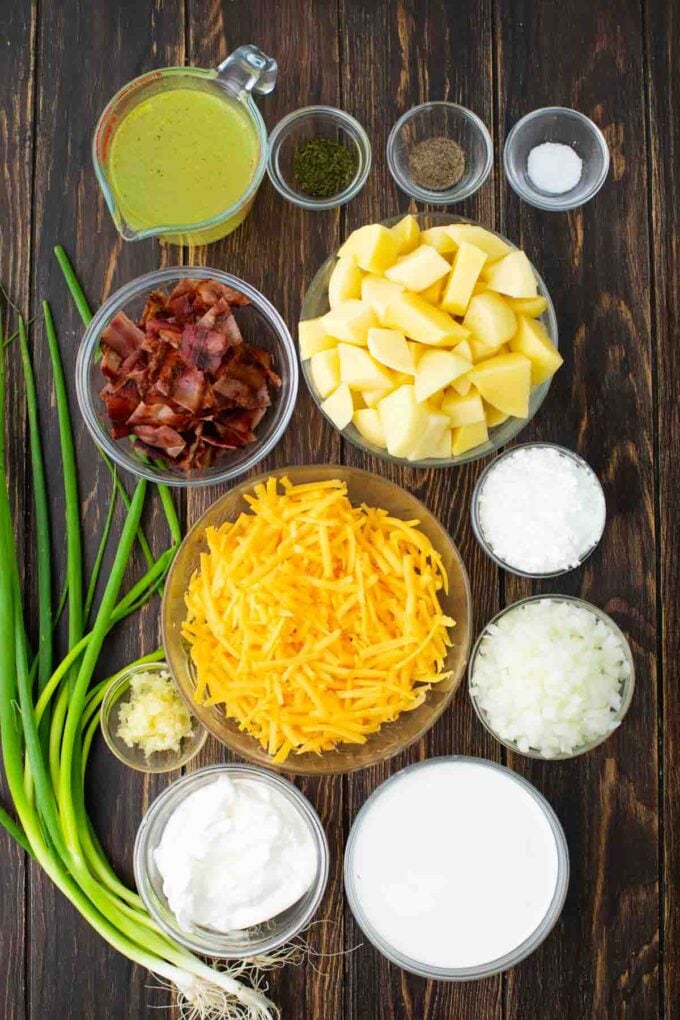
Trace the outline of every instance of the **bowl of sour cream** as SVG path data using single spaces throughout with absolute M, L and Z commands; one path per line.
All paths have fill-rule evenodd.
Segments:
M 245 958 L 262 955 L 286 943 L 309 924 L 323 897 L 328 879 L 328 846 L 325 832 L 313 807 L 292 783 L 259 767 L 237 764 L 220 764 L 188 774 L 167 788 L 151 805 L 138 830 L 134 852 L 134 871 L 138 891 L 149 913 L 166 933 L 198 954 L 223 958 Z

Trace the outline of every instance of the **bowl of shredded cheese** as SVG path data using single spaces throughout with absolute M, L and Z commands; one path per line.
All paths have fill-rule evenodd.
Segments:
M 179 694 L 165 662 L 157 661 L 134 665 L 117 673 L 106 692 L 100 711 L 100 722 L 103 735 L 110 750 L 123 763 L 136 770 L 153 773 L 160 773 L 179 769 L 193 758 L 205 743 L 207 732 L 190 711 Z
M 466 571 L 456 546 L 437 519 L 408 491 L 370 472 L 337 465 L 310 465 L 283 469 L 240 484 L 214 503 L 186 536 L 167 578 L 162 611 L 163 639 L 168 666 L 181 693 L 204 727 L 234 752 L 254 763 L 297 774 L 329 774 L 353 771 L 390 758 L 421 737 L 448 706 L 463 676 L 469 650 L 471 627 L 470 589 Z

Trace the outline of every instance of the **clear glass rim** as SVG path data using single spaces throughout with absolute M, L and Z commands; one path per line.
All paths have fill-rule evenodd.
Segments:
M 119 467 L 151 482 L 182 488 L 198 487 L 224 483 L 245 474 L 263 459 L 279 442 L 289 423 L 294 409 L 299 383 L 299 370 L 296 348 L 287 326 L 280 314 L 263 294 L 240 278 L 219 269 L 195 266 L 177 266 L 153 271 L 130 281 L 109 297 L 98 310 L 86 329 L 78 350 L 75 373 L 77 401 L 86 425 L 96 445 L 106 453 Z M 252 454 L 240 464 L 229 466 L 214 473 L 188 477 L 174 476 L 169 471 L 163 473 L 127 455 L 119 444 L 100 425 L 92 403 L 88 378 L 91 361 L 95 353 L 103 330 L 110 319 L 130 301 L 144 292 L 170 280 L 184 278 L 215 279 L 244 293 L 258 310 L 268 321 L 280 341 L 290 378 L 289 390 L 285 398 L 275 409 L 279 417 L 279 423 L 266 441 L 259 444 L 256 440 Z
M 606 501 L 602 484 L 597 474 L 584 458 L 574 451 L 555 443 L 539 441 L 520 444 L 506 449 L 485 466 L 474 487 L 471 501 L 470 514 L 473 533 L 484 552 L 497 566 L 511 574 L 529 579 L 547 579 L 562 576 L 580 568 L 592 554 L 600 543 L 606 526 Z M 479 517 L 479 502 L 482 491 L 489 476 L 501 462 L 521 450 L 531 449 L 545 448 L 554 450 L 567 457 L 586 470 L 595 481 L 602 495 L 605 507 L 605 513 L 603 517 L 602 527 L 596 540 L 583 554 L 576 565 L 551 572 L 535 573 L 524 571 L 508 563 L 494 553 L 484 534 Z
M 567 211 L 578 208 L 590 201 L 599 191 L 603 185 L 609 172 L 610 156 L 608 145 L 600 128 L 586 115 L 574 109 L 560 106 L 538 108 L 523 116 L 511 129 L 506 139 L 503 152 L 503 160 L 505 175 L 510 185 L 518 196 L 529 204 L 544 211 Z M 603 157 L 603 165 L 600 173 L 590 188 L 577 197 L 570 198 L 557 196 L 551 199 L 533 189 L 528 189 L 521 180 L 513 172 L 510 165 L 510 154 L 512 147 L 516 144 L 522 130 L 534 120 L 554 115 L 574 118 L 582 123 L 594 137 Z
M 536 415 L 547 397 L 552 383 L 552 377 L 535 389 L 536 405 L 526 419 L 513 418 L 491 430 L 487 442 L 480 447 L 476 447 L 457 457 L 414 460 L 392 456 L 384 448 L 378 447 L 363 438 L 352 422 L 340 431 L 323 409 L 321 400 L 316 392 L 311 378 L 310 359 L 301 362 L 303 378 L 318 409 L 336 432 L 358 449 L 374 457 L 391 463 L 414 468 L 450 468 L 473 462 L 495 454 L 497 450 L 511 442 Z M 516 245 L 500 233 L 478 222 L 453 213 L 420 211 L 414 214 L 416 220 L 421 217 L 447 224 L 459 223 L 480 226 L 502 240 L 513 250 L 519 250 Z M 559 333 L 555 308 L 547 286 L 535 266 L 531 263 L 541 295 L 547 299 L 547 307 L 540 319 L 547 318 L 547 332 L 555 347 L 559 350 Z M 318 279 L 324 275 L 337 258 L 336 250 L 320 266 L 307 289 L 307 294 L 316 287 Z M 403 214 L 380 221 L 385 226 L 392 226 L 403 218 Z M 494 431 L 507 429 L 507 433 L 499 441 L 494 435 Z M 303 312 L 307 299 L 305 295 L 302 308 Z M 507 428 L 510 422 L 513 427 Z
M 220 84 L 217 70 L 192 67 L 170 66 L 150 71 L 131 79 L 116 92 L 106 105 L 97 122 L 91 144 L 91 152 L 95 174 L 110 213 L 119 232 L 125 240 L 132 241 L 171 234 L 194 233 L 216 227 L 234 215 L 254 197 L 262 181 L 267 163 L 267 129 L 261 114 L 250 92 L 238 96 L 223 88 L 236 102 L 241 102 L 247 109 L 257 130 L 260 152 L 252 180 L 245 191 L 225 210 L 208 219 L 189 224 L 169 224 L 138 231 L 128 228 L 118 208 L 105 171 L 97 151 L 97 142 L 101 128 L 117 103 L 131 87 L 152 75 L 203 78 Z
M 292 203 L 302 208 L 321 211 L 331 209 L 345 204 L 354 198 L 364 187 L 372 165 L 372 148 L 368 135 L 358 120 L 346 112 L 337 108 L 323 105 L 311 105 L 293 111 L 281 119 L 276 125 L 269 136 L 266 166 L 269 179 L 280 195 Z M 292 189 L 280 172 L 275 158 L 279 146 L 289 132 L 300 122 L 313 116 L 327 117 L 335 120 L 358 145 L 362 153 L 362 158 L 354 178 L 346 189 L 327 199 L 315 199 Z
M 191 761 L 202 748 L 207 740 L 208 732 L 195 715 L 191 713 L 192 725 L 197 732 L 195 742 L 189 746 L 185 752 L 180 754 L 169 764 L 162 766 L 145 766 L 127 757 L 112 739 L 108 719 L 109 713 L 128 687 L 132 678 L 140 673 L 166 671 L 175 686 L 169 665 L 164 661 L 156 661 L 128 667 L 121 671 L 109 686 L 99 710 L 100 728 L 107 746 L 113 755 L 126 766 L 136 771 L 151 774 L 162 774 L 177 770 Z
M 553 593 L 548 593 L 524 598 L 508 605 L 487 622 L 475 641 L 468 663 L 468 694 L 477 717 L 489 734 L 498 742 L 513 753 L 524 757 L 547 762 L 572 760 L 594 749 L 602 744 L 614 734 L 615 730 L 585 744 L 571 752 L 548 757 L 537 751 L 521 751 L 515 742 L 504 739 L 492 728 L 471 689 L 476 659 L 483 639 L 487 635 L 489 627 L 498 623 L 502 617 L 523 605 L 546 600 L 572 604 L 589 611 L 609 627 L 620 640 L 629 669 L 629 676 L 622 681 L 622 704 L 616 716 L 619 725 L 623 722 L 630 706 L 635 688 L 635 665 L 629 641 L 621 629 L 611 617 L 598 607 L 578 597 Z
M 486 126 L 479 116 L 469 109 L 461 105 L 446 101 L 433 101 L 420 104 L 410 109 L 399 118 L 391 129 L 386 146 L 386 153 L 389 170 L 399 188 L 416 200 L 428 204 L 442 205 L 455 203 L 471 196 L 485 183 L 492 169 L 494 152 L 493 142 Z M 403 126 L 423 112 L 437 107 L 449 109 L 458 113 L 466 119 L 475 127 L 481 138 L 485 149 L 485 161 L 481 172 L 466 185 L 461 187 L 455 185 L 443 191 L 422 188 L 401 172 L 395 157 L 395 150 L 398 136 Z
M 307 926 L 318 909 L 326 890 L 329 872 L 329 848 L 326 834 L 317 812 L 305 795 L 289 780 L 262 767 L 243 763 L 218 763 L 193 771 L 171 783 L 150 805 L 141 821 L 134 844 L 133 863 L 135 880 L 140 896 L 153 919 L 166 934 L 193 951 L 209 957 L 227 959 L 243 959 L 272 951 L 291 939 Z M 284 794 L 295 805 L 313 837 L 317 853 L 318 866 L 313 885 L 313 894 L 305 910 L 284 929 L 257 945 L 254 954 L 252 945 L 239 950 L 231 946 L 227 949 L 219 931 L 208 942 L 208 933 L 203 939 L 172 924 L 157 910 L 154 895 L 166 903 L 164 894 L 153 886 L 147 867 L 147 856 L 151 852 L 150 843 L 157 830 L 160 812 L 170 803 L 175 807 L 191 792 L 203 785 L 204 781 L 222 774 L 233 774 L 264 783 Z M 173 916 L 168 905 L 168 915 Z
M 474 621 L 474 609 L 468 572 L 459 548 L 436 514 L 406 488 L 384 476 L 352 465 L 306 464 L 276 468 L 242 481 L 228 493 L 215 500 L 194 523 L 187 532 L 170 568 L 163 590 L 160 615 L 162 644 L 168 660 L 168 667 L 177 688 L 193 715 L 197 716 L 208 731 L 224 746 L 256 767 L 265 768 L 268 772 L 310 777 L 351 774 L 388 761 L 412 746 L 428 733 L 449 707 L 465 676 L 471 646 Z M 279 479 L 301 467 L 319 472 L 322 477 L 326 474 L 331 477 L 339 471 L 379 480 L 380 484 L 406 494 L 438 527 L 443 542 L 447 543 L 457 563 L 465 594 L 468 622 L 466 640 L 456 682 L 437 708 L 417 732 L 410 737 L 407 742 L 394 747 L 389 753 L 379 756 L 372 762 L 360 764 L 340 761 L 338 767 L 321 772 L 311 770 L 293 754 L 283 763 L 268 762 L 264 764 L 241 747 L 237 747 L 210 727 L 209 716 L 202 716 L 204 706 L 195 705 L 175 673 L 173 666 L 175 639 L 170 637 L 170 593 L 173 589 L 173 574 L 177 570 L 183 548 L 194 541 L 194 536 L 205 530 L 205 520 L 217 503 L 241 489 L 241 494 L 272 477 Z M 185 648 L 181 654 L 188 659 L 190 654 Z M 255 750 L 256 741 L 251 738 Z M 332 751 L 323 754 L 333 755 Z
M 462 755 L 448 755 L 425 759 L 410 765 L 389 777 L 374 790 L 363 804 L 354 818 L 346 844 L 343 866 L 345 890 L 350 909 L 357 923 L 374 947 L 393 963 L 405 970 L 422 977 L 445 981 L 466 981 L 483 979 L 510 969 L 527 957 L 545 940 L 558 920 L 564 905 L 569 882 L 570 865 L 567 841 L 560 821 L 548 800 L 527 779 L 506 766 L 485 758 Z M 362 818 L 387 787 L 406 774 L 419 769 L 435 766 L 441 763 L 468 763 L 493 769 L 507 775 L 533 797 L 548 821 L 555 840 L 557 856 L 557 875 L 553 897 L 544 917 L 535 930 L 518 947 L 501 957 L 473 967 L 451 968 L 428 966 L 403 954 L 388 944 L 372 925 L 362 910 L 353 881 L 353 853 Z

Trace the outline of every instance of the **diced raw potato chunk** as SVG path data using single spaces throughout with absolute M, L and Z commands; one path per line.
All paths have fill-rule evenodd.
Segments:
M 378 324 L 377 319 L 370 305 L 361 300 L 351 299 L 332 309 L 322 317 L 322 323 L 328 334 L 342 341 L 362 346 L 367 346 L 367 337 L 369 328 Z
M 416 248 L 420 245 L 421 232 L 416 219 L 411 213 L 404 217 L 396 224 L 390 228 L 398 243 L 398 254 L 402 255 L 407 254 Z
M 439 279 L 446 276 L 450 269 L 449 263 L 433 248 L 428 245 L 423 244 L 385 271 L 385 277 L 393 282 L 400 283 L 411 291 L 418 292 L 427 288 Z
M 456 252 L 440 303 L 443 309 L 456 315 L 464 315 L 471 299 L 473 290 L 483 266 L 487 259 L 486 253 L 468 242 L 463 242 Z
M 416 399 L 422 403 L 435 393 L 451 384 L 453 380 L 469 372 L 472 367 L 471 363 L 453 352 L 442 350 L 426 350 L 419 359 L 416 369 L 415 380 L 415 387 Z
M 480 278 L 475 284 L 473 290 L 473 295 L 482 293 L 488 289 L 488 284 L 484 279 Z
M 395 390 L 379 402 L 378 409 L 385 436 L 388 452 L 393 456 L 406 458 L 414 447 L 427 426 L 430 411 L 416 400 L 414 385 L 405 384 Z
M 454 428 L 452 431 L 452 456 L 459 456 L 468 451 L 487 442 L 488 438 L 488 431 L 486 422 L 481 421 Z
M 552 343 L 542 323 L 534 319 L 519 315 L 517 332 L 510 342 L 511 351 L 519 352 L 528 357 L 531 363 L 531 385 L 539 385 L 552 377 L 563 362 L 562 357 Z
M 352 395 L 348 386 L 343 383 L 321 404 L 321 408 L 336 426 L 339 430 L 343 430 L 352 420 L 354 413 L 354 405 Z
M 310 363 L 311 376 L 316 392 L 322 399 L 326 397 L 340 385 L 340 373 L 339 356 L 337 348 L 327 349 L 312 356 Z
M 515 298 L 531 298 L 537 296 L 537 281 L 530 262 L 523 251 L 513 251 L 498 261 L 487 278 L 489 289 L 496 291 Z
M 428 244 L 437 250 L 440 254 L 444 255 L 455 252 L 457 248 L 457 244 L 452 235 L 448 226 L 436 226 L 427 229 L 421 232 L 421 243 Z
M 385 320 L 387 326 L 400 330 L 410 339 L 435 346 L 453 345 L 469 336 L 469 330 L 454 320 L 450 315 L 431 305 L 419 295 L 407 292 L 403 292 L 388 304 Z
M 384 325 L 388 304 L 403 292 L 404 288 L 400 285 L 380 276 L 368 274 L 363 277 L 361 291 L 361 299 L 371 306 L 380 324 Z
M 464 358 L 468 361 L 472 362 L 472 350 L 470 340 L 466 339 L 457 344 L 453 349 L 455 353 Z
M 361 347 L 340 343 L 338 348 L 340 371 L 340 381 L 355 390 L 388 389 L 391 384 L 391 377 L 383 367 L 379 365 L 367 350 Z
M 397 330 L 372 327 L 368 333 L 368 349 L 370 353 L 379 363 L 399 372 L 413 374 L 414 368 L 412 355 L 403 333 Z
M 473 385 L 466 374 L 454 380 L 451 385 L 454 390 L 460 395 L 463 396 L 467 395 Z
M 391 392 L 393 387 L 389 389 L 367 390 L 362 391 L 362 398 L 367 408 L 376 408 L 380 401 Z
M 352 258 L 357 265 L 368 272 L 380 274 L 394 264 L 399 253 L 399 240 L 391 230 L 377 222 L 362 227 L 354 231 L 338 252 L 339 256 Z
M 484 405 L 487 427 L 492 428 L 502 424 L 509 419 L 510 416 L 500 411 L 492 405 L 484 401 Z
M 353 422 L 357 429 L 364 438 L 375 445 L 381 448 L 386 448 L 386 442 L 384 432 L 378 411 L 374 408 L 367 408 L 354 411 Z
M 439 306 L 439 303 L 444 290 L 445 282 L 445 277 L 442 277 L 420 292 L 420 296 L 425 300 L 435 306 Z
M 491 232 L 477 225 L 469 224 L 453 224 L 446 228 L 458 245 L 467 242 L 486 252 L 489 260 L 496 260 L 513 251 L 508 244 Z
M 450 390 L 446 394 L 441 406 L 442 412 L 449 416 L 451 426 L 456 427 L 480 421 L 484 421 L 486 417 L 482 399 L 478 392 L 471 389 L 466 396 L 462 396 Z
M 320 318 L 301 321 L 298 326 L 299 347 L 301 360 L 307 360 L 315 354 L 336 346 L 337 340 L 328 334 Z
M 431 457 L 438 459 L 449 459 L 451 455 L 452 436 L 452 432 L 450 428 L 447 428 L 442 434 L 441 438 L 438 444 L 432 447 Z
M 426 425 L 413 446 L 407 455 L 408 460 L 420 460 L 429 459 L 438 455 L 440 447 L 442 436 L 450 430 L 450 421 L 447 415 L 430 411 Z
M 493 291 L 486 291 L 471 298 L 462 324 L 472 333 L 471 343 L 473 358 L 477 359 L 484 349 L 491 355 L 513 336 L 517 327 L 517 320 L 515 314 L 502 297 Z
M 521 314 L 533 318 L 540 316 L 547 309 L 548 301 L 546 297 L 540 295 L 529 298 L 508 298 L 508 304 L 512 307 L 516 314 Z
M 488 402 L 502 412 L 517 417 L 524 418 L 528 416 L 531 381 L 531 362 L 521 353 L 509 353 L 499 355 L 477 364 L 469 374 L 469 378 L 484 398 Z
M 328 296 L 330 308 L 334 308 L 348 300 L 361 298 L 361 283 L 363 275 L 360 269 L 351 258 L 338 258 L 330 278 L 328 288 Z

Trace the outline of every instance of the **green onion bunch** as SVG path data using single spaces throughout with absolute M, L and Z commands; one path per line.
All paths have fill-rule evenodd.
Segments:
M 23 597 L 7 481 L 4 443 L 0 440 L 0 734 L 3 762 L 15 818 L 0 805 L 0 824 L 31 855 L 87 921 L 112 947 L 174 987 L 189 1016 L 269 1020 L 279 1012 L 258 988 L 256 975 L 241 963 L 233 973 L 211 967 L 164 934 L 146 911 L 139 896 L 119 880 L 100 844 L 87 812 L 83 787 L 87 761 L 99 719 L 99 706 L 113 677 L 98 683 L 92 681 L 106 638 L 114 627 L 148 602 L 161 588 L 182 536 L 170 492 L 163 486 L 157 487 L 171 537 L 170 548 L 155 558 L 140 526 L 149 483 L 140 480 L 130 497 L 111 462 L 112 491 L 92 572 L 86 587 L 83 568 L 82 529 L 74 440 L 58 338 L 48 304 L 41 304 L 51 365 L 59 431 L 65 506 L 66 566 L 63 591 L 55 610 L 51 581 L 53 573 L 47 495 L 35 382 L 25 321 L 19 314 L 17 331 L 9 340 L 18 340 L 25 385 L 36 530 L 37 600 L 37 648 L 31 651 L 24 618 Z M 125 508 L 125 518 L 103 593 L 95 610 L 95 597 L 106 549 L 111 541 L 114 512 L 119 499 Z M 63 248 L 55 251 L 72 296 L 85 324 L 92 318 L 87 302 Z M 54 662 L 54 631 L 62 610 L 68 613 L 68 652 L 60 662 Z M 146 560 L 146 572 L 123 594 L 127 566 L 138 543 Z M 0 422 L 4 429 L 7 349 L 0 326 Z M 137 661 L 143 663 L 162 659 L 161 648 Z M 233 975 L 246 973 L 255 983 L 251 988 Z

